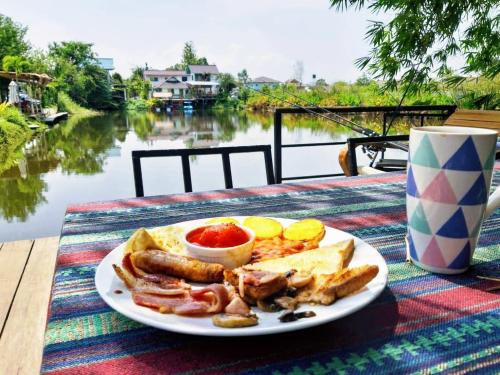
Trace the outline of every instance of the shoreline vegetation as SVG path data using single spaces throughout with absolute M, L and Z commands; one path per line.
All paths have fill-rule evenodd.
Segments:
M 0 173 L 16 164 L 18 159 L 22 158 L 22 149 L 25 143 L 31 140 L 33 137 L 46 129 L 46 125 L 29 119 L 20 112 L 17 108 L 5 103 L 0 103 Z M 33 123 L 39 126 L 37 129 L 30 129 L 29 124 Z

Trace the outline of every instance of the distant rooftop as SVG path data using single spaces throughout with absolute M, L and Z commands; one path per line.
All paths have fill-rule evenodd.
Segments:
M 168 82 L 166 81 L 159 84 L 160 85 L 155 85 L 154 88 L 161 88 L 172 89 L 176 88 L 181 89 L 187 89 L 188 87 L 188 85 L 184 82 Z
M 280 81 L 268 77 L 262 76 L 260 77 L 258 77 L 250 81 L 252 83 L 280 83 Z
M 188 71 L 192 74 L 220 74 L 216 65 L 188 65 Z
M 147 76 L 159 76 L 163 77 L 168 76 L 179 76 L 186 75 L 186 72 L 181 70 L 163 70 L 149 69 L 144 71 L 144 75 Z
M 97 58 L 97 61 L 101 68 L 102 68 L 109 71 L 116 69 L 114 67 L 114 62 L 113 58 Z

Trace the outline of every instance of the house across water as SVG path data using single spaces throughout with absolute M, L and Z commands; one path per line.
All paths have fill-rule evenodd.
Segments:
M 151 82 L 152 87 L 148 97 L 158 99 L 164 102 L 166 108 L 170 108 L 175 109 L 183 107 L 184 102 L 188 101 L 193 103 L 195 107 L 202 107 L 215 101 L 218 90 L 219 84 L 218 80 L 219 72 L 216 65 L 190 65 L 184 70 L 159 70 L 149 69 L 144 71 L 144 78 Z
M 279 81 L 268 77 L 262 76 L 251 80 L 250 81 L 246 83 L 246 86 L 254 90 L 260 91 L 265 87 L 274 88 L 280 85 L 282 83 Z

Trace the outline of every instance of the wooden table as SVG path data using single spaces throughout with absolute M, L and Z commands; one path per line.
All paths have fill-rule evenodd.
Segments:
M 59 237 L 48 237 L 34 240 L 25 240 L 12 242 L 0 243 L 0 373 L 5 374 L 39 374 L 41 365 L 44 336 L 47 318 L 47 311 L 56 263 Z

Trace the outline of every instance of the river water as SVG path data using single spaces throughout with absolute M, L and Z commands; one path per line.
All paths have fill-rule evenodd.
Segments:
M 273 143 L 272 114 L 225 113 L 186 115 L 173 115 L 146 113 L 113 113 L 97 117 L 81 119 L 74 117 L 52 128 L 41 136 L 27 144 L 12 157 L 15 161 L 11 167 L 0 166 L 0 241 L 34 238 L 59 234 L 67 204 L 135 197 L 131 157 L 131 150 L 231 146 Z M 283 153 L 283 176 L 293 176 L 342 172 L 337 162 L 338 146 L 285 149 Z M 284 116 L 283 143 L 295 143 L 337 141 L 355 135 L 348 130 L 308 117 L 290 116 Z M 183 185 L 180 158 L 156 158 L 142 160 L 145 195 L 154 195 L 183 192 Z M 221 158 L 215 154 L 190 159 L 194 192 L 224 188 Z M 262 154 L 241 154 L 231 156 L 234 187 L 260 186 L 266 183 L 264 164 Z

